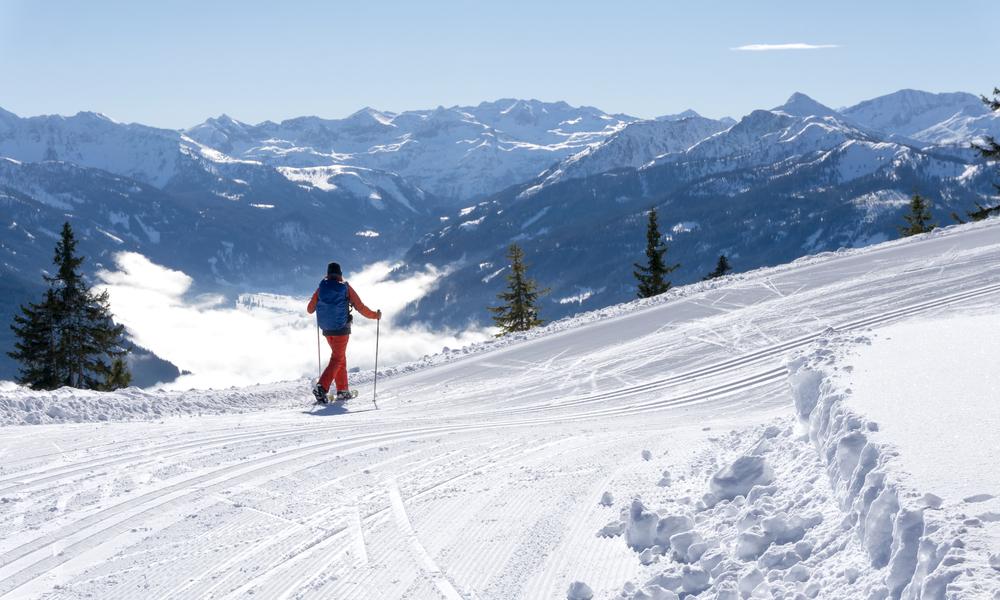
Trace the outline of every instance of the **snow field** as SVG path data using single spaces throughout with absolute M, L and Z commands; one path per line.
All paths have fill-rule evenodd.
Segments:
M 122 412 L 123 423 L 94 396 L 94 408 L 80 423 L 0 426 L 0 598 L 532 598 L 633 598 L 988 598 L 992 569 L 981 546 L 990 527 L 964 523 L 991 509 L 938 494 L 943 510 L 916 511 L 937 501 L 901 476 L 890 446 L 860 413 L 851 413 L 826 372 L 838 365 L 831 350 L 877 334 L 880 328 L 992 305 L 1000 295 L 1000 272 L 987 268 L 1000 260 L 1000 224 L 993 221 L 867 249 L 820 256 L 788 266 L 690 287 L 651 302 L 638 302 L 566 320 L 531 335 L 428 358 L 379 381 L 381 411 L 364 401 L 343 408 L 311 408 L 301 383 L 172 395 L 158 415 Z M 47 416 L 59 393 L 43 394 L 36 412 L 12 412 L 8 423 L 24 423 L 26 414 Z M 189 419 L 178 405 L 201 397 L 219 413 Z M 239 414 L 212 399 L 248 394 Z M 7 388 L 0 398 L 21 401 L 37 397 L 29 391 Z M 927 584 L 956 569 L 961 573 L 938 588 Z M 87 422 L 105 409 L 109 422 Z M 875 465 L 859 480 L 860 465 Z M 351 382 L 365 389 L 364 374 Z

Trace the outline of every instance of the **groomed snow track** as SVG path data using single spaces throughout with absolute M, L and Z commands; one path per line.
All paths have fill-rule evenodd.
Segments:
M 696 491 L 727 449 L 719 447 L 719 430 L 747 431 L 792 414 L 786 366 L 789 357 L 829 333 L 861 332 L 897 320 L 997 303 L 1000 289 L 1000 223 L 983 223 L 863 250 L 815 257 L 787 267 L 756 272 L 604 319 L 580 319 L 580 325 L 380 382 L 380 411 L 365 411 L 370 388 L 345 413 L 309 408 L 307 391 L 289 385 L 274 392 L 302 397 L 302 409 L 141 422 L 0 427 L 0 598 L 562 598 L 571 581 L 585 579 L 601 598 L 617 593 L 624 581 L 641 576 L 643 566 L 621 540 L 594 535 L 633 493 L 654 494 L 661 469 L 683 474 Z M 611 509 L 598 505 L 602 492 L 615 490 L 616 504 Z M 647 448 L 654 460 L 639 458 Z

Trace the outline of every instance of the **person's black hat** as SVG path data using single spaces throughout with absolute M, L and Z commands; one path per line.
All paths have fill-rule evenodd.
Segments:
M 327 276 L 342 276 L 342 272 L 341 267 L 338 262 L 329 262 L 327 269 Z

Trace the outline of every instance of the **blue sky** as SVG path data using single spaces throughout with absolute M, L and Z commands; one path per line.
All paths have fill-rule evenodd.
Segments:
M 120 120 L 175 128 L 186 127 L 223 112 L 249 123 L 310 114 L 340 118 L 366 105 L 390 111 L 476 103 L 506 96 L 558 100 L 647 117 L 693 108 L 709 116 L 739 116 L 755 108 L 776 106 L 796 90 L 836 107 L 906 87 L 936 91 L 990 92 L 1000 81 L 1000 3 L 995 0 L 881 0 L 822 2 L 776 0 L 692 1 L 507 0 L 500 2 L 446 1 L 292 1 L 0 0 L 0 106 L 23 116 L 96 110 Z M 818 49 L 758 51 L 732 50 L 745 45 L 791 43 L 837 46 Z

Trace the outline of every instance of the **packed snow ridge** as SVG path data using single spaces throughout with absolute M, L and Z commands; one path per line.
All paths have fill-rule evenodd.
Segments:
M 788 364 L 788 383 L 798 419 L 781 419 L 748 435 L 734 432 L 720 441 L 721 456 L 732 455 L 708 477 L 703 494 L 690 493 L 707 475 L 694 472 L 695 486 L 676 487 L 668 470 L 655 485 L 673 491 L 654 509 L 637 497 L 621 508 L 621 514 L 598 531 L 598 537 L 620 537 L 655 574 L 640 582 L 625 582 L 620 595 L 635 600 L 690 598 L 846 598 L 889 599 L 1000 598 L 1000 555 L 996 554 L 1000 533 L 1000 513 L 988 509 L 1000 507 L 1000 499 L 989 492 L 968 496 L 948 505 L 936 493 L 912 487 L 907 472 L 894 470 L 898 449 L 890 442 L 873 439 L 880 426 L 847 406 L 852 391 L 844 382 L 857 367 L 848 360 L 856 346 L 872 344 L 868 337 L 829 333 Z M 1000 434 L 995 427 L 975 444 L 1000 448 Z M 906 348 L 911 356 L 933 351 L 926 341 L 923 346 Z M 1000 481 L 996 475 L 979 483 L 995 492 Z M 996 469 L 992 458 L 974 463 L 972 468 Z M 600 504 L 610 507 L 616 505 L 610 492 L 605 492 Z M 920 401 L 942 410 L 935 397 Z M 652 454 L 644 450 L 642 460 L 651 460 Z M 893 382 L 893 373 L 878 375 Z M 992 423 L 998 415 L 982 415 Z

